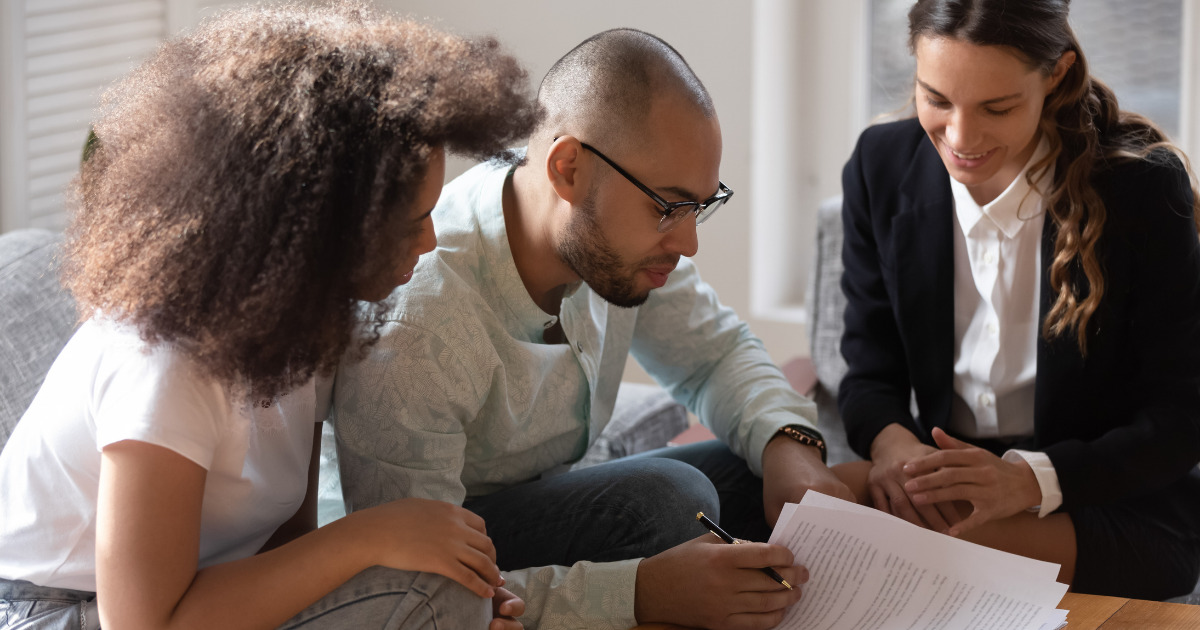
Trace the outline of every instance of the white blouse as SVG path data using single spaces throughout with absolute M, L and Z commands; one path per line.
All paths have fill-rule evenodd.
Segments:
M 1042 190 L 1053 180 L 1053 164 L 1039 176 L 1036 187 L 1030 187 L 1025 177 L 1030 167 L 1050 150 L 1044 138 L 1021 172 L 997 198 L 982 207 L 976 203 L 964 184 L 949 178 L 955 203 L 954 258 L 954 308 L 955 334 L 954 383 L 955 397 L 949 427 L 958 434 L 976 438 L 1014 438 L 1032 435 L 1038 336 L 1040 332 L 1039 305 L 1042 237 L 1044 218 Z M 1053 465 L 1044 453 L 1010 450 L 1004 454 L 1005 461 L 1027 460 L 1036 475 L 1043 495 L 1038 515 L 1044 517 L 1062 504 L 1061 490 Z

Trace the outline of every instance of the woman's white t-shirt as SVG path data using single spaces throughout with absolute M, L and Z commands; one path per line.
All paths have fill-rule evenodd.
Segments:
M 169 345 L 146 346 L 134 329 L 94 318 L 81 325 L 54 363 L 41 389 L 0 453 L 0 577 L 25 580 L 44 586 L 95 591 L 95 542 L 101 449 L 122 440 L 137 440 L 170 449 L 207 470 L 201 516 L 199 566 L 203 567 L 254 555 L 281 524 L 296 513 L 306 494 L 315 423 L 324 419 L 329 403 L 329 388 L 312 381 L 277 399 L 252 403 L 235 400 L 226 387 L 198 375 L 192 363 Z

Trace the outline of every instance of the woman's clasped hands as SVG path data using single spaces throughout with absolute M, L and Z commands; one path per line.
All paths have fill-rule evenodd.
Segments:
M 902 488 L 914 507 L 925 515 L 931 506 L 939 506 L 939 514 L 946 514 L 948 508 L 966 516 L 949 523 L 945 529 L 933 527 L 953 536 L 958 536 L 990 521 L 1007 518 L 1041 502 L 1041 489 L 1031 467 L 1022 458 L 1014 464 L 984 449 L 953 438 L 939 428 L 934 428 L 931 434 L 939 449 L 910 460 L 900 468 L 907 479 Z

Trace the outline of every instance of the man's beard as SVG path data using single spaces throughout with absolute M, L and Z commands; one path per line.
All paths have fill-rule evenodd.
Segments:
M 628 270 L 603 235 L 596 216 L 595 189 L 589 191 L 580 206 L 576 207 L 565 229 L 565 234 L 556 247 L 558 256 L 599 296 L 615 306 L 628 308 L 640 306 L 649 298 L 649 290 L 638 294 L 634 284 L 633 271 Z

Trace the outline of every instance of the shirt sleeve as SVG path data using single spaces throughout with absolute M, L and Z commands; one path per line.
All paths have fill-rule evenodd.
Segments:
M 156 445 L 177 453 L 207 470 L 211 467 L 215 451 L 228 427 L 231 406 L 224 389 L 209 379 L 202 378 L 187 359 L 164 343 L 149 348 L 137 340 L 116 342 L 100 363 L 90 403 L 96 429 L 96 445 L 99 450 L 119 441 L 132 440 Z
M 1039 518 L 1043 518 L 1057 510 L 1062 504 L 1062 492 L 1054 466 L 1049 457 L 1043 453 L 1014 449 L 1010 449 L 1001 457 L 1005 462 L 1016 463 L 1022 460 L 1026 461 L 1033 471 L 1038 482 L 1042 497 L 1040 505 L 1036 506 Z
M 792 423 L 816 429 L 816 406 L 793 389 L 745 322 L 741 321 L 732 310 L 719 302 L 713 289 L 701 280 L 693 262 L 682 258 L 666 286 L 655 291 L 639 309 L 635 326 L 632 353 L 642 366 L 681 403 L 685 405 L 739 456 L 746 460 L 754 474 L 762 475 L 762 453 L 767 443 L 781 427 Z
M 580 562 L 570 567 L 560 566 L 548 566 L 505 572 L 506 587 L 525 601 L 526 611 L 519 619 L 527 630 L 542 628 L 586 628 L 598 630 L 622 630 L 638 625 L 634 613 L 636 575 L 641 558 L 621 561 L 602 563 Z
M 470 375 L 453 350 L 440 337 L 409 322 L 392 321 L 380 329 L 380 337 L 362 361 L 346 361 L 339 368 L 334 387 L 333 418 L 345 504 L 349 513 L 402 497 L 422 497 L 461 505 L 467 493 L 461 479 L 467 441 L 464 422 L 476 415 L 480 404 Z

